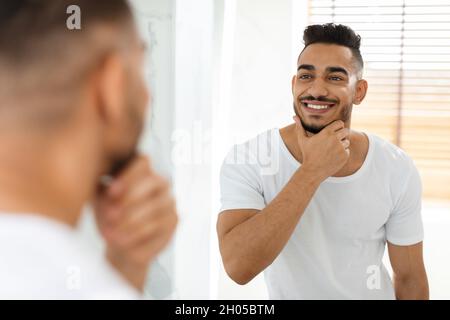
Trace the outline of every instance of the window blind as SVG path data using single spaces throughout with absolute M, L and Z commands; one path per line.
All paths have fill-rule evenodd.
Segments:
M 355 0 L 309 0 L 309 24 L 332 22 L 346 24 L 362 36 L 361 50 L 365 63 L 364 78 L 368 80 L 369 90 L 365 100 L 360 106 L 354 106 L 351 126 L 358 130 L 372 132 L 396 144 L 406 151 L 414 160 L 422 176 L 424 197 L 450 200 L 450 0 L 376 0 L 359 1 Z

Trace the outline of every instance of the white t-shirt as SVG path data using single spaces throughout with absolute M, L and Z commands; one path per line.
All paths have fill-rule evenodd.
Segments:
M 105 258 L 97 254 L 83 243 L 75 230 L 61 223 L 36 215 L 0 213 L 0 299 L 137 299 L 141 298 L 138 292 L 127 283 L 109 264 Z
M 411 245 L 423 241 L 423 229 L 421 217 L 421 183 L 419 174 L 412 160 L 399 148 L 372 134 L 368 134 L 369 148 L 365 161 L 358 171 L 347 177 L 330 177 L 321 183 L 307 207 L 289 241 L 274 261 L 264 272 L 270 298 L 276 299 L 395 299 L 392 282 L 382 262 L 386 240 L 396 245 Z M 233 147 L 226 157 L 221 169 L 221 211 L 233 209 L 262 209 L 275 198 L 301 164 L 291 154 L 282 140 L 278 129 L 272 129 L 247 142 Z

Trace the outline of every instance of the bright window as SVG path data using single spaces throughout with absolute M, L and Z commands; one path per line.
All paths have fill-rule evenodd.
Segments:
M 352 122 L 354 128 L 375 133 L 389 140 L 404 149 L 413 158 L 422 176 L 424 198 L 450 199 L 450 189 L 447 185 L 450 181 L 450 2 L 445 0 L 429 0 L 425 2 L 416 0 L 363 1 L 349 0 L 309 0 L 309 24 L 330 22 L 346 24 L 362 36 L 361 50 L 365 63 L 365 77 L 369 83 L 368 95 L 363 105 L 354 107 Z

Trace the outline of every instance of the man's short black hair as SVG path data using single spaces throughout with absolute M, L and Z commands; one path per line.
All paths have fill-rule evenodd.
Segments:
M 78 36 L 90 31 L 91 27 L 96 24 L 107 23 L 116 23 L 131 18 L 131 10 L 127 0 L 12 0 L 0 1 L 0 59 L 5 59 L 9 63 L 22 63 L 31 61 L 43 47 L 53 53 L 64 48 L 64 42 L 59 40 L 51 42 L 47 40 L 60 34 L 60 39 L 65 38 L 69 43 L 74 35 Z M 70 5 L 77 5 L 81 11 L 82 30 L 75 32 L 68 29 L 66 25 L 66 21 L 69 15 L 65 12 Z
M 323 43 L 340 45 L 349 48 L 352 52 L 358 67 L 361 72 L 364 66 L 363 59 L 360 52 L 361 37 L 357 34 L 348 26 L 340 24 L 327 23 L 325 24 L 317 24 L 308 26 L 304 31 L 303 37 L 305 48 L 310 45 L 316 43 Z
M 0 102 L 0 120 L 6 119 L 5 115 L 14 115 L 14 119 L 25 119 L 28 126 L 39 124 L 64 124 L 73 110 L 74 101 L 79 98 L 84 83 L 95 67 L 101 64 L 103 57 L 110 53 L 124 48 L 133 41 L 134 24 L 131 8 L 127 0 L 2 0 L 0 4 Z M 75 5 L 79 7 L 80 24 L 81 29 L 69 29 L 67 22 L 70 15 L 68 8 Z

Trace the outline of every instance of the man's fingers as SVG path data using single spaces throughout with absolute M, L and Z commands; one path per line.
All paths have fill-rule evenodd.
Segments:
M 333 133 L 338 130 L 344 128 L 344 122 L 341 120 L 337 120 L 328 125 L 327 126 L 324 130 L 328 130 L 329 132 Z
M 133 183 L 119 199 L 115 199 L 113 200 L 107 197 L 101 197 L 99 201 L 98 200 L 97 212 L 102 212 L 102 220 L 115 227 L 124 223 L 134 216 L 134 212 L 144 206 L 148 208 L 149 204 L 154 206 L 161 202 L 164 202 L 166 198 L 171 197 L 170 186 L 166 179 L 158 175 L 153 175 L 155 176 L 140 177 Z
M 134 227 L 132 232 L 118 232 L 111 229 L 110 236 L 110 240 L 117 246 L 123 249 L 130 248 L 135 246 L 139 244 L 145 239 L 149 239 L 157 237 L 160 235 L 170 231 L 174 228 L 177 222 L 177 218 L 176 214 L 172 214 L 162 214 L 150 221 L 146 221 L 139 226 L 138 228 Z
M 307 138 L 308 137 L 302 125 L 299 117 L 298 116 L 294 116 L 293 119 L 294 120 L 296 124 L 296 128 L 300 136 L 303 137 Z
M 142 240 L 138 239 L 136 244 L 131 245 L 131 250 L 128 250 L 128 256 L 131 261 L 140 265 L 148 263 L 149 259 L 153 260 L 153 258 L 159 254 L 171 240 L 173 236 L 173 232 L 175 228 L 166 233 L 158 232 L 161 234 L 153 234 L 149 237 L 142 237 Z
M 160 193 L 169 191 L 170 185 L 166 179 L 157 175 L 146 177 L 140 180 L 134 185 L 129 188 L 127 193 L 123 196 L 123 200 L 121 201 L 121 205 L 126 211 L 127 208 L 140 201 L 145 201 L 146 199 L 150 199 Z
M 348 137 L 350 133 L 350 130 L 347 128 L 343 128 L 336 131 L 336 136 L 339 140 L 339 141 L 343 140 L 343 139 Z
M 139 228 L 140 225 L 150 223 L 160 215 L 165 215 L 175 210 L 175 202 L 172 196 L 168 193 L 156 201 L 148 201 L 147 203 L 136 205 L 136 207 L 132 207 L 128 210 L 129 212 L 125 220 L 116 226 L 118 232 L 123 232 L 125 233 L 132 232 L 134 228 Z
M 112 202 L 109 207 L 105 212 L 107 216 L 107 221 L 114 223 L 123 217 L 127 220 L 128 212 L 133 212 L 137 209 L 132 208 L 142 206 L 141 203 L 147 204 L 150 200 L 153 204 L 161 201 L 154 198 L 161 194 L 164 198 L 164 193 L 171 197 L 169 190 L 170 186 L 166 179 L 156 175 L 143 178 L 130 187 L 120 200 Z M 131 217 L 134 213 L 130 215 Z
M 349 148 L 350 144 L 350 143 L 349 139 L 345 139 L 341 141 L 341 142 L 344 147 L 344 149 L 345 149 Z
M 111 205 L 107 205 L 103 208 L 97 211 L 102 213 L 101 214 L 97 214 L 97 218 L 101 226 L 111 225 L 112 224 L 119 219 L 122 214 L 122 208 L 117 204 L 109 204 Z
M 124 171 L 120 173 L 118 177 L 113 180 L 107 191 L 107 195 L 111 197 L 116 198 L 123 194 L 136 178 L 140 176 L 144 173 L 151 173 L 150 161 L 148 157 L 141 155 L 133 160 Z
M 158 244 L 158 240 L 162 240 L 165 242 L 172 237 L 174 231 L 175 231 L 178 220 L 177 215 L 168 215 L 161 217 L 159 225 L 148 226 L 149 229 L 143 228 L 135 233 L 127 241 L 126 245 L 130 247 L 143 246 L 152 247 L 159 251 L 161 248 Z

